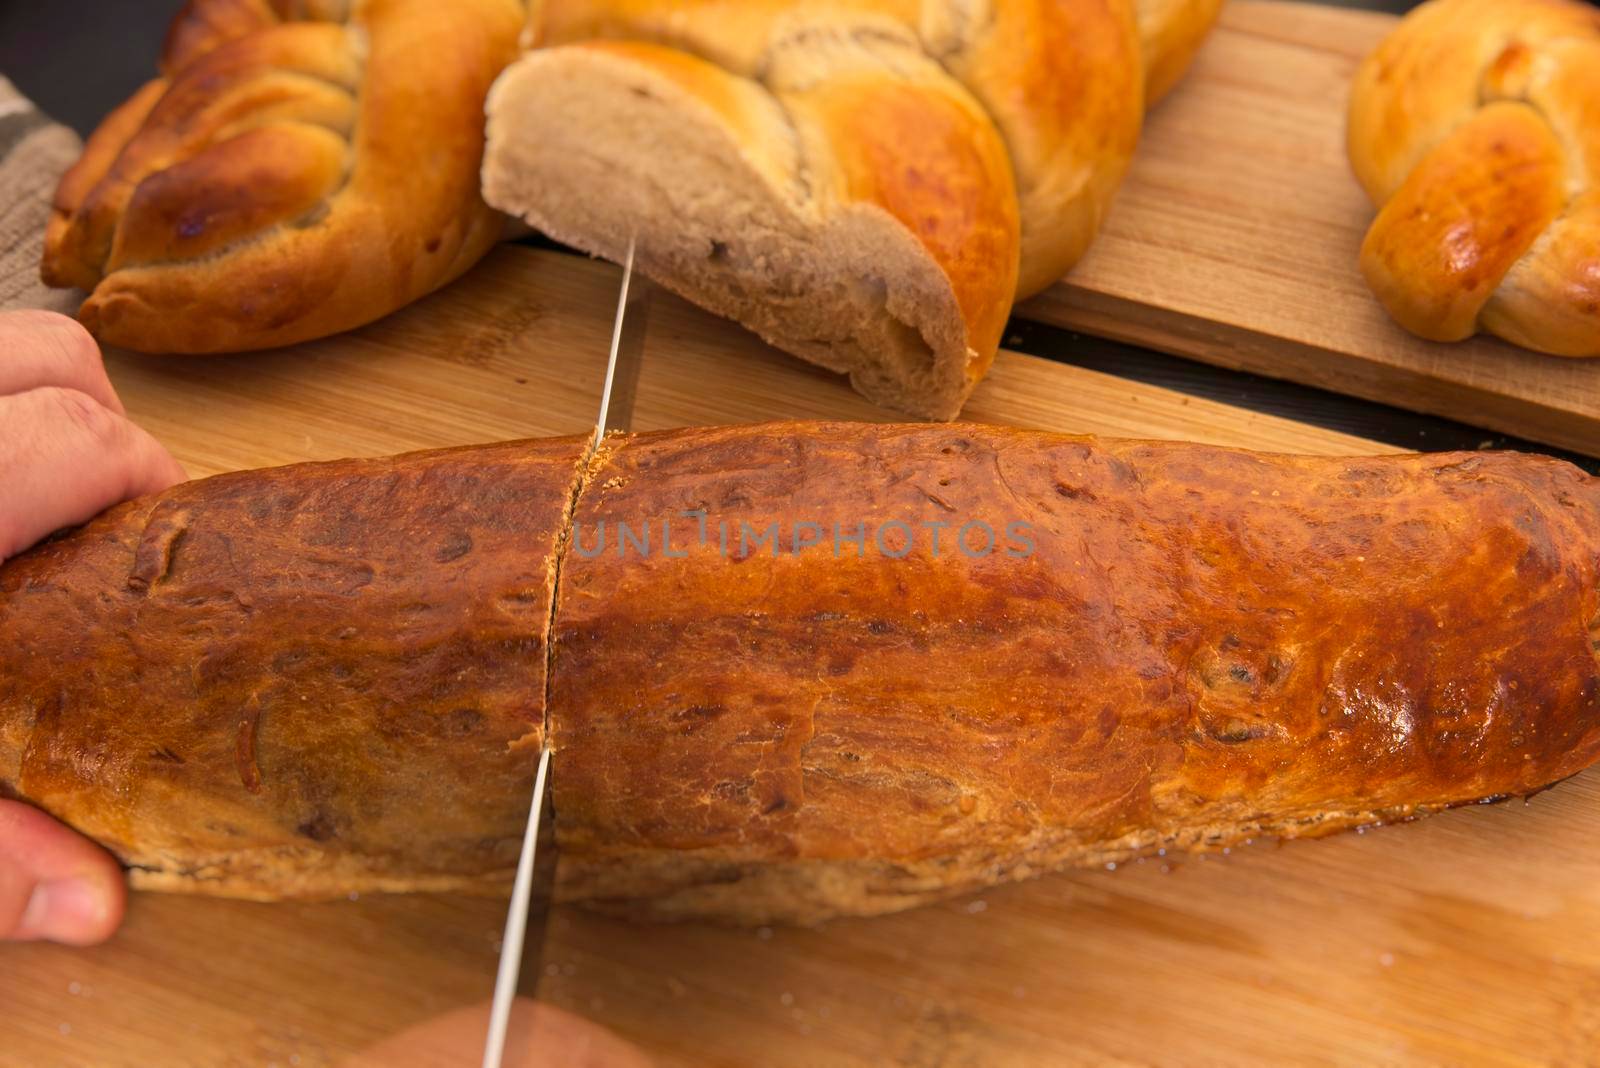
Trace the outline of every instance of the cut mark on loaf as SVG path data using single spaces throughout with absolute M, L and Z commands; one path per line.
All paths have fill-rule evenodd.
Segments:
M 259 694 L 252 693 L 240 715 L 236 738 L 236 761 L 242 784 L 248 793 L 258 795 L 262 793 L 263 781 L 258 762 L 257 743 L 262 707 Z
M 188 515 L 176 509 L 161 505 L 155 509 L 146 525 L 134 554 L 134 564 L 127 580 L 128 588 L 138 593 L 146 593 L 173 572 L 178 553 L 188 533 Z

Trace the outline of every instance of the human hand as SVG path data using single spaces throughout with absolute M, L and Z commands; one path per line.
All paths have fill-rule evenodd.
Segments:
M 594 1023 L 556 1007 L 521 996 L 514 1001 L 502 1064 L 507 1068 L 650 1068 L 652 1061 L 636 1047 Z M 491 1016 L 490 1001 L 449 1012 L 411 1028 L 342 1063 L 341 1068 L 471 1068 L 481 1062 Z
M 128 420 L 106 374 L 97 344 L 76 321 L 53 312 L 0 312 L 0 561 L 17 554 L 52 532 L 84 522 L 114 504 L 166 488 L 187 478 L 183 470 L 158 442 Z
M 52 312 L 0 312 L 0 561 L 18 553 L 54 531 L 84 522 L 115 503 L 165 488 L 186 478 L 182 469 L 156 441 L 128 420 L 106 374 L 97 344 L 75 321 Z M 0 799 L 0 939 L 46 939 L 77 945 L 95 944 L 109 937 L 121 921 L 126 893 L 121 869 L 111 856 L 30 805 Z

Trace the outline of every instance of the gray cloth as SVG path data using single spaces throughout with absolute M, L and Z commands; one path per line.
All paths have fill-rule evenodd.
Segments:
M 48 289 L 38 278 L 44 233 L 56 184 L 62 172 L 77 158 L 82 146 L 76 134 L 44 116 L 4 78 L 0 76 L 0 309 L 43 308 L 72 313 L 83 297 L 78 291 Z

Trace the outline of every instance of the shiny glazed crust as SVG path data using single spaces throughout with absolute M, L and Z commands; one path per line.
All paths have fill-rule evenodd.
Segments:
M 1147 107 L 1152 107 L 1168 94 L 1181 79 L 1194 55 L 1217 20 L 1224 0 L 1137 0 L 1137 18 L 1145 75 L 1145 99 Z
M 530 38 L 546 48 L 598 37 L 653 41 L 688 52 L 742 78 L 757 80 L 783 99 L 791 84 L 824 81 L 836 75 L 827 61 L 828 46 L 841 41 L 895 41 L 930 58 L 942 77 L 969 92 L 999 136 L 992 151 L 1009 154 L 1022 228 L 1020 274 L 1012 280 L 993 257 L 987 268 L 994 303 L 1032 294 L 1060 278 L 1086 249 L 1132 153 L 1143 112 L 1142 63 L 1133 8 L 1126 0 L 1008 0 L 980 5 L 914 0 L 857 0 L 813 6 L 786 0 L 678 0 L 581 0 L 545 3 L 530 25 Z M 899 186 L 922 179 L 924 206 L 915 216 L 901 219 L 916 233 L 916 217 L 937 217 L 940 193 L 959 192 L 970 164 L 956 157 L 927 169 L 895 165 L 903 148 L 877 144 L 885 139 L 922 140 L 913 99 L 892 122 L 857 123 L 833 143 L 837 152 L 872 164 L 883 182 Z M 904 59 L 868 50 L 851 56 L 860 81 L 886 92 L 907 75 Z M 970 272 L 958 272 L 951 278 L 958 291 L 981 284 Z M 930 108 L 953 87 L 923 84 Z M 837 113 L 848 118 L 852 104 L 837 100 Z M 942 210 L 959 217 L 963 205 L 951 202 Z M 774 57 L 787 59 L 783 71 L 773 71 Z M 1176 0 L 1175 6 L 1200 6 L 1196 0 Z M 940 248 L 928 250 L 944 264 Z
M 0 793 L 18 793 L 108 845 L 131 869 L 135 885 L 261 898 L 334 896 L 361 889 L 436 889 L 500 885 L 519 854 L 524 820 L 510 800 L 530 794 L 544 727 L 544 671 L 557 546 L 585 441 L 559 440 L 241 473 L 193 483 L 116 509 L 81 531 L 41 546 L 0 571 Z
M 657 524 L 656 552 L 567 557 L 558 603 L 551 701 L 566 894 L 646 916 L 807 920 L 884 911 L 1064 866 L 1096 866 L 1157 850 L 1223 847 L 1254 835 L 1312 836 L 1500 795 L 1523 794 L 1577 772 L 1600 755 L 1600 485 L 1567 464 L 1530 456 L 1466 454 L 1348 459 L 1278 457 L 1186 444 L 1098 441 L 997 428 L 822 425 L 692 431 L 642 436 L 616 448 L 593 473 L 576 511 L 575 549 L 594 550 L 600 521 Z M 836 559 L 832 531 L 945 521 L 943 553 L 935 559 L 928 528 L 901 560 L 845 543 Z M 799 523 L 821 526 L 825 543 L 796 553 L 742 549 L 738 523 L 758 532 L 777 522 L 787 550 Z M 995 552 L 971 557 L 953 545 L 967 522 L 986 522 L 997 533 Z M 1008 555 L 1007 525 L 1028 523 L 1033 553 Z M 659 545 L 660 520 L 671 519 L 679 560 Z M 709 545 L 696 540 L 699 510 L 708 513 Z M 723 555 L 717 524 L 734 531 Z
M 1454 341 L 1484 330 L 1528 348 L 1563 356 L 1600 356 L 1600 200 L 1592 187 L 1600 153 L 1600 12 L 1575 0 L 1434 0 L 1414 10 L 1359 68 L 1350 102 L 1347 149 L 1356 174 L 1379 211 L 1361 248 L 1360 265 L 1369 287 L 1404 328 L 1431 340 Z
M 1146 63 L 1158 92 L 1175 80 L 1214 18 L 1220 0 L 1175 0 L 1135 7 L 1131 0 L 1003 0 L 977 4 L 935 0 L 852 0 L 809 5 L 783 0 L 576 0 L 532 5 L 526 42 L 535 48 L 508 71 L 491 94 L 484 188 L 489 202 L 567 243 L 618 260 L 633 239 L 645 273 L 702 305 L 743 322 L 777 346 L 839 372 L 876 403 L 925 418 L 952 419 L 992 362 L 1012 302 L 1057 281 L 1088 249 L 1132 155 L 1144 109 Z
M 1253 835 L 1310 836 L 1542 788 L 1600 757 L 1600 486 L 1566 463 L 1506 453 L 1339 459 L 1268 456 L 1192 445 L 1089 440 L 993 427 L 781 424 L 611 438 L 579 474 L 580 441 L 532 443 L 226 476 L 127 506 L 0 569 L 0 784 L 111 845 L 146 885 L 263 897 L 497 885 L 513 862 L 548 690 L 564 897 L 638 915 L 759 922 L 881 912 L 1055 868 L 1102 864 L 1158 849 L 1213 849 Z M 945 523 L 935 557 L 928 522 Z
M 91 290 L 79 316 L 101 341 L 146 352 L 213 353 L 283 345 L 348 329 L 380 317 L 453 279 L 483 255 L 501 233 L 502 219 L 481 201 L 477 176 L 482 153 L 482 103 L 493 78 L 514 56 L 524 6 L 517 0 L 470 0 L 449 4 L 412 0 L 291 3 L 287 0 L 191 0 L 170 29 L 160 77 L 107 118 L 59 186 L 41 270 L 46 283 Z
M 484 190 L 489 202 L 567 243 L 620 260 L 637 234 L 639 268 L 692 300 L 745 323 L 776 345 L 850 377 L 859 390 L 879 404 L 933 418 L 952 418 L 993 359 L 1008 313 L 1017 270 L 1018 220 L 1007 152 L 980 106 L 903 34 L 892 39 L 784 52 L 799 62 L 772 59 L 780 95 L 684 51 L 640 41 L 590 41 L 537 53 L 507 71 L 491 94 Z M 685 138 L 711 159 L 691 170 Z M 902 65 L 903 77 L 885 79 L 877 67 L 887 61 Z

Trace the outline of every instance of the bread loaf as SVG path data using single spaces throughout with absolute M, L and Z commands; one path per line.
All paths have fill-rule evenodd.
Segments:
M 516 860 L 543 732 L 547 628 L 557 546 L 585 441 L 557 441 L 224 475 L 119 507 L 87 527 L 3 565 L 0 582 L 0 794 L 26 797 L 101 841 L 130 866 L 134 885 L 252 897 L 336 896 L 354 890 L 494 887 Z
M 1459 341 L 1481 330 L 1531 349 L 1562 356 L 1600 356 L 1600 276 L 1593 253 L 1600 236 L 1600 194 L 1592 185 L 1600 163 L 1600 12 L 1577 0 L 1434 0 L 1411 12 L 1359 69 L 1349 105 L 1348 146 L 1355 173 L 1379 210 L 1360 251 L 1360 270 L 1394 320 L 1412 332 L 1436 341 Z
M 718 313 L 735 318 L 781 348 L 840 373 L 874 402 L 924 418 L 952 419 L 993 360 L 1012 302 L 1057 280 L 1080 258 L 1094 237 L 1135 146 L 1144 106 L 1148 56 L 1158 92 L 1170 86 L 1214 17 L 1218 0 L 1169 0 L 1135 9 L 1131 0 L 952 2 L 948 0 L 844 0 L 834 3 L 620 0 L 534 4 L 527 40 L 537 48 L 502 75 L 490 97 L 483 189 L 488 202 L 567 243 L 619 261 L 636 236 L 638 265 L 653 278 Z
M 161 63 L 162 74 L 106 119 L 59 185 L 41 269 L 46 283 L 90 290 L 79 317 L 102 342 L 148 352 L 213 353 L 284 345 L 348 329 L 380 317 L 452 280 L 485 253 L 502 233 L 503 219 L 484 205 L 479 192 L 483 100 L 494 77 L 514 57 L 524 9 L 518 0 L 192 0 L 174 20 Z
M 1255 835 L 1312 836 L 1539 789 L 1587 767 L 1600 752 L 1600 484 L 1563 462 L 1508 453 L 1330 459 L 1258 455 L 1197 445 L 1102 441 L 991 427 L 789 424 L 614 437 L 580 467 L 585 442 L 542 442 L 224 476 L 129 505 L 0 568 L 0 784 L 107 843 L 145 886 L 271 897 L 377 889 L 490 887 L 509 877 L 547 716 L 565 899 L 646 915 L 759 922 L 881 912 L 1047 870 L 1120 861 L 1157 850 L 1218 848 Z

